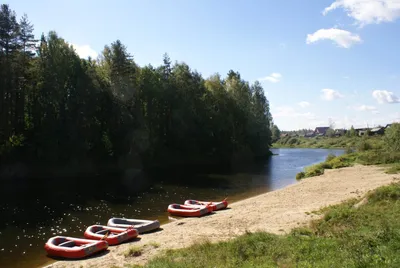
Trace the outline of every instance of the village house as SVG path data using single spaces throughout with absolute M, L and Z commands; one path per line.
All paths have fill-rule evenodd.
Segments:
M 359 128 L 355 129 L 355 130 L 358 136 L 362 136 L 366 134 L 367 133 L 369 129 L 367 128 Z
M 327 131 L 328 131 L 329 127 L 316 127 L 315 132 L 314 130 L 315 136 L 325 136 Z
M 372 128 L 369 132 L 369 135 L 383 135 L 385 131 L 385 127 L 374 127 L 376 128 Z
M 336 129 L 334 133 L 335 136 L 337 137 L 345 135 L 347 132 L 347 130 L 345 129 Z
M 309 132 L 305 134 L 304 137 L 310 138 L 315 136 L 315 132 Z

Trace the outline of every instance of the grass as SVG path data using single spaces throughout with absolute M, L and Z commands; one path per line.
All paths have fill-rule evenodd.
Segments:
M 154 248 L 159 248 L 160 246 L 160 244 L 154 241 L 152 241 L 147 244 L 151 246 Z
M 180 268 L 186 267 L 190 268 L 205 267 L 400 267 L 400 222 L 397 217 L 400 213 L 400 184 L 397 183 L 380 188 L 368 195 L 366 203 L 358 208 L 353 206 L 361 200 L 354 199 L 339 205 L 323 209 L 323 216 L 320 220 L 316 220 L 307 228 L 297 228 L 287 235 L 276 235 L 262 232 L 248 233 L 232 240 L 213 244 L 209 242 L 197 244 L 185 249 L 177 250 L 169 250 L 164 254 L 150 261 L 144 266 L 149 268 L 174 267 Z
M 365 146 L 370 146 L 372 148 L 383 148 L 383 140 L 381 136 L 376 136 L 360 137 L 356 136 L 352 137 L 344 136 L 339 137 L 314 137 L 310 138 L 300 137 L 286 137 L 279 140 L 271 146 L 274 148 L 309 148 L 342 149 L 354 149 L 358 147 L 360 143 L 360 141 L 365 140 L 367 145 Z
M 400 173 L 400 163 L 395 163 L 397 164 L 394 164 L 387 169 L 386 173 L 391 174 L 395 174 Z
M 125 258 L 130 257 L 134 257 L 141 256 L 143 252 L 143 248 L 139 246 L 133 246 L 129 248 L 124 254 L 124 256 Z
M 296 179 L 299 180 L 304 178 L 316 176 L 321 175 L 323 174 L 325 169 L 333 169 L 352 166 L 356 163 L 359 155 L 356 153 L 351 153 L 349 154 L 345 154 L 340 156 L 328 155 L 326 161 L 306 168 L 304 172 L 301 172 L 296 175 Z
M 391 150 L 389 146 L 384 142 L 384 137 L 380 136 L 375 136 L 371 137 L 351 137 L 329 138 L 325 138 L 325 140 L 339 139 L 344 140 L 348 139 L 352 141 L 357 141 L 351 147 L 347 147 L 345 154 L 340 156 L 328 155 L 326 161 L 306 168 L 304 171 L 297 174 L 295 179 L 299 180 L 304 178 L 322 175 L 325 169 L 333 169 L 352 166 L 356 163 L 366 165 L 384 165 L 388 168 L 386 172 L 389 173 L 396 173 L 400 172 L 400 152 Z

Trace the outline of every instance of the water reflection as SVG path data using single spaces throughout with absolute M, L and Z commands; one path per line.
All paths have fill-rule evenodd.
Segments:
M 110 217 L 127 217 L 153 219 L 158 219 L 162 222 L 169 221 L 166 209 L 169 204 L 183 202 L 187 199 L 220 200 L 227 196 L 230 202 L 284 187 L 295 182 L 295 174 L 300 171 L 306 166 L 323 161 L 329 153 L 341 154 L 343 150 L 303 149 L 273 149 L 276 155 L 263 162 L 228 172 L 230 173 L 197 175 L 180 172 L 153 176 L 152 185 L 144 191 L 136 193 L 127 190 L 125 184 L 118 183 L 119 178 L 111 176 L 104 178 L 99 177 L 96 185 L 89 184 L 85 178 L 73 179 L 59 184 L 56 179 L 51 181 L 40 179 L 34 180 L 27 183 L 20 182 L 2 183 L 0 191 L 1 200 L 0 211 L 0 267 L 33 267 L 42 265 L 52 260 L 46 257 L 43 247 L 48 238 L 55 235 L 64 235 L 82 237 L 87 226 L 94 224 L 106 224 Z

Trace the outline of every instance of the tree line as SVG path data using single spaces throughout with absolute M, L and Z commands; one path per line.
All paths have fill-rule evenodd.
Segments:
M 172 62 L 166 53 L 163 58 L 163 65 L 156 67 L 149 65 L 140 67 L 123 44 L 118 40 L 106 46 L 98 58 L 81 59 L 72 46 L 53 31 L 35 40 L 33 25 L 25 14 L 18 20 L 15 12 L 8 5 L 2 4 L 0 12 L 0 159 L 2 164 L 17 161 L 29 162 L 34 165 L 67 165 L 71 164 L 96 170 L 100 167 L 122 167 L 130 161 L 139 161 L 147 166 L 163 163 L 230 161 L 240 155 L 255 157 L 268 155 L 271 138 L 272 115 L 261 84 L 257 81 L 252 84 L 242 79 L 240 74 L 231 70 L 224 79 L 218 73 L 206 78 L 183 62 Z

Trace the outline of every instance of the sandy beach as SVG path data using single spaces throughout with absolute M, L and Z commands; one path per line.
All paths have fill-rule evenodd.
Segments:
M 324 175 L 303 180 L 298 183 L 276 191 L 270 192 L 231 204 L 227 210 L 216 212 L 212 215 L 200 218 L 187 218 L 177 220 L 162 226 L 162 231 L 141 235 L 140 240 L 122 245 L 109 247 L 109 251 L 102 255 L 79 261 L 61 261 L 45 266 L 49 268 L 74 267 L 108 267 L 117 266 L 122 267 L 126 264 L 143 264 L 157 254 L 166 249 L 187 247 L 196 242 L 200 242 L 207 239 L 211 241 L 219 241 L 233 238 L 248 231 L 263 231 L 280 234 L 290 231 L 292 228 L 307 224 L 310 220 L 319 216 L 308 213 L 330 205 L 337 204 L 345 200 L 356 197 L 361 197 L 369 191 L 400 179 L 400 175 L 385 174 L 382 168 L 374 166 L 365 166 L 357 165 L 357 166 L 333 170 L 326 170 Z M 132 246 L 143 246 L 142 256 L 125 258 L 124 253 Z M 157 243 L 158 247 L 154 247 L 152 243 Z

